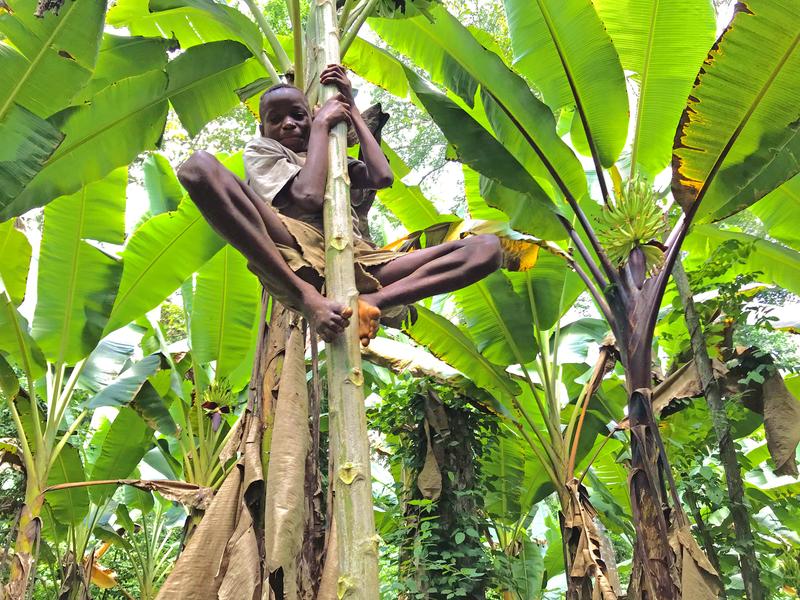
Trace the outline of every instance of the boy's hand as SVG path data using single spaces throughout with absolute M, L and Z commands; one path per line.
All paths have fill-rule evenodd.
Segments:
M 354 101 L 351 83 L 343 66 L 337 64 L 333 64 L 327 66 L 322 72 L 320 76 L 320 83 L 324 85 L 332 85 L 337 87 L 349 106 L 354 106 Z
M 351 123 L 351 107 L 343 94 L 339 93 L 329 99 L 319 110 L 314 118 L 314 122 L 321 122 L 329 130 L 339 123 L 344 121 L 349 127 Z

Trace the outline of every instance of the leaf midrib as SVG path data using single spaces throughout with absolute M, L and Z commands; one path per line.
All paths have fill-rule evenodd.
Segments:
M 634 137 L 631 152 L 631 178 L 633 178 L 637 168 L 637 161 L 641 132 L 640 127 L 643 116 L 643 108 L 650 72 L 650 65 L 653 53 L 653 43 L 657 18 L 657 14 L 660 7 L 660 0 L 653 0 L 651 16 L 645 55 L 645 60 L 640 75 L 639 98 L 638 98 Z
M 550 13 L 543 0 L 537 0 L 537 2 L 563 68 L 565 76 L 576 103 L 576 108 L 583 126 L 587 141 L 589 145 L 593 156 L 597 156 L 599 161 L 599 151 L 591 133 L 588 117 L 586 114 L 584 103 L 573 75 L 573 71 L 570 66 L 555 24 Z M 592 5 L 591 10 L 595 10 Z
M 80 260 L 79 256 L 80 252 L 80 245 L 82 241 L 86 210 L 86 185 L 81 189 L 81 198 L 78 219 L 78 229 L 74 238 L 72 257 L 70 268 L 70 277 L 68 283 L 64 315 L 64 320 L 61 332 L 61 337 L 57 359 L 57 364 L 61 364 L 64 362 L 67 349 L 67 343 L 72 322 L 73 312 L 79 267 Z
M 108 325 L 117 325 L 114 321 L 115 317 L 120 311 L 119 307 L 124 305 L 142 280 L 174 245 L 178 243 L 188 232 L 203 216 L 198 215 L 177 235 L 156 254 L 153 260 L 149 261 L 138 277 L 133 280 L 125 294 L 121 298 L 118 296 L 108 321 Z M 106 332 L 110 331 L 107 324 Z

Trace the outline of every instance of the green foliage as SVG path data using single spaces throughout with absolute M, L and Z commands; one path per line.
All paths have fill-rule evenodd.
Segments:
M 497 431 L 495 419 L 468 407 L 468 399 L 458 396 L 448 387 L 407 379 L 383 390 L 383 402 L 369 414 L 370 423 L 385 435 L 390 452 L 387 463 L 395 478 L 394 491 L 396 504 L 383 507 L 393 512 L 397 526 L 384 540 L 393 548 L 389 552 L 397 558 L 397 578 L 384 584 L 383 593 L 393 597 L 399 594 L 411 598 L 449 599 L 474 597 L 493 585 L 495 575 L 491 557 L 482 541 L 485 524 L 480 513 L 487 490 L 479 459 L 490 445 Z M 425 428 L 427 395 L 447 414 L 448 430 L 436 430 L 428 419 L 428 429 L 435 445 L 441 447 L 445 458 L 439 466 L 442 477 L 442 492 L 438 499 L 426 499 L 417 487 L 416 482 L 425 462 L 429 446 Z

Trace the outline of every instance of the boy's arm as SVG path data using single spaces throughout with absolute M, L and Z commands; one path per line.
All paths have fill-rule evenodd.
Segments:
M 377 141 L 372 134 L 356 106 L 353 98 L 351 85 L 343 67 L 339 65 L 330 65 L 321 73 L 320 80 L 322 84 L 336 85 L 345 99 L 350 105 L 351 110 L 352 124 L 359 139 L 364 162 L 353 162 L 350 169 L 351 187 L 358 189 L 381 189 L 391 186 L 393 182 L 393 176 L 390 166 Z
M 342 121 L 350 123 L 350 108 L 345 98 L 340 93 L 326 102 L 312 121 L 305 164 L 297 174 L 279 194 L 281 205 L 286 206 L 292 205 L 300 212 L 309 214 L 318 213 L 322 210 L 328 169 L 328 136 L 332 127 Z

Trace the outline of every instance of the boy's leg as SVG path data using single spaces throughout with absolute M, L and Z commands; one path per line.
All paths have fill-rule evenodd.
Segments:
M 343 331 L 351 314 L 350 308 L 323 297 L 314 286 L 297 275 L 287 264 L 276 245 L 296 246 L 296 242 L 274 210 L 266 205 L 255 193 L 213 156 L 205 152 L 198 152 L 188 159 L 178 170 L 179 179 L 200 211 L 215 231 L 245 256 L 253 270 L 264 280 L 279 280 L 289 296 L 288 301 L 300 309 L 327 342 Z
M 377 330 L 377 319 L 381 316 L 368 309 L 374 307 L 381 310 L 394 306 L 409 304 L 434 295 L 458 290 L 482 279 L 500 267 L 502 256 L 499 240 L 493 235 L 478 235 L 413 252 L 399 257 L 388 263 L 369 269 L 383 287 L 375 292 L 360 295 L 359 309 L 360 331 L 368 326 L 363 322 L 368 320 L 371 337 Z M 369 342 L 362 337 L 362 343 Z

